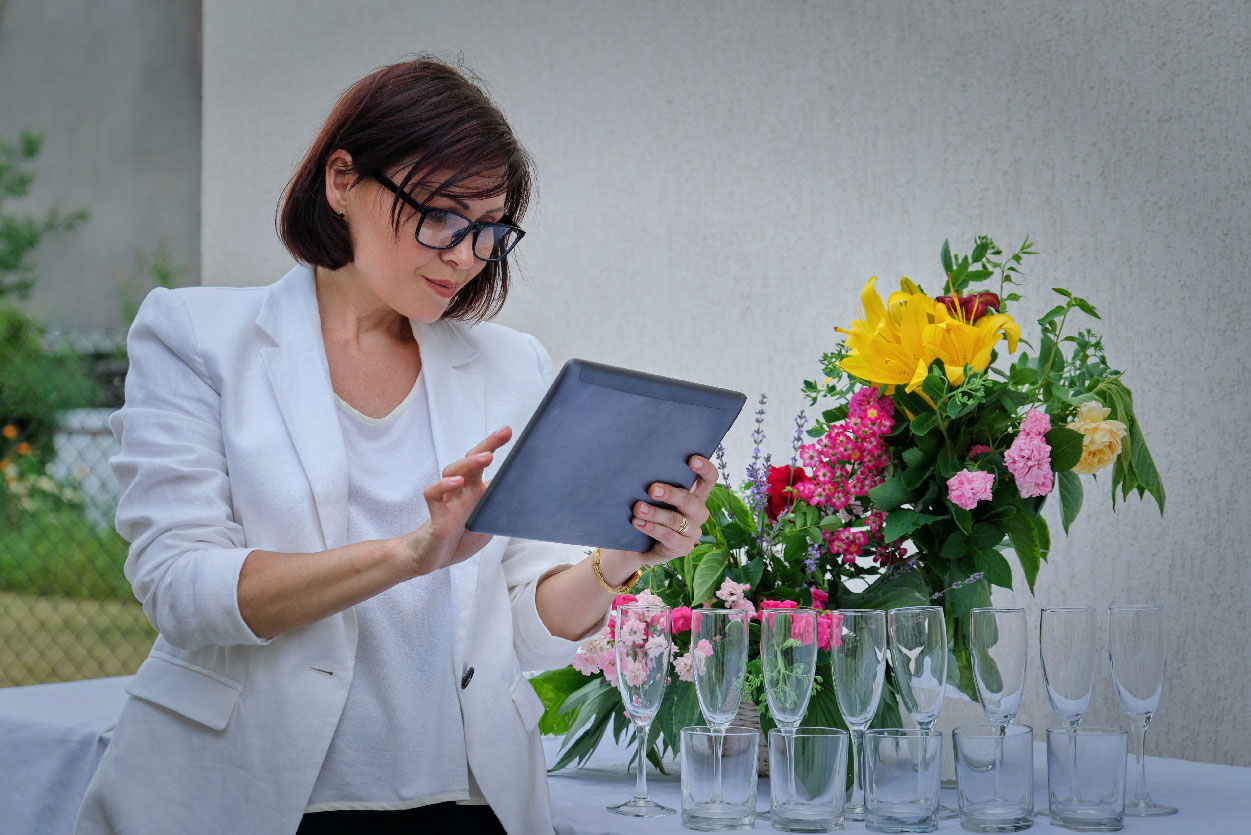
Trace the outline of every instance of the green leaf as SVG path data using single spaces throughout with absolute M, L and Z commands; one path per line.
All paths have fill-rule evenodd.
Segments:
M 1079 475 L 1069 470 L 1065 470 L 1056 473 L 1061 505 L 1061 515 L 1062 525 L 1067 535 L 1071 525 L 1080 512 L 1083 500 L 1083 489 Z
M 1066 298 L 1072 298 L 1072 293 L 1062 288 L 1057 287 L 1053 287 L 1052 291 Z
M 998 552 L 994 550 L 985 550 L 974 553 L 974 564 L 978 570 L 983 572 L 985 579 L 990 583 L 1008 589 L 1012 589 L 1012 572 L 1008 561 Z
M 952 445 L 946 442 L 941 449 L 937 458 L 936 467 L 940 475 L 945 479 L 949 478 L 954 475 L 961 469 L 959 461 Z
M 926 435 L 938 425 L 939 419 L 937 413 L 931 410 L 927 410 L 916 415 L 909 424 L 912 432 L 917 435 Z
M 575 719 L 572 713 L 560 715 L 559 711 L 567 697 L 588 683 L 588 677 L 570 667 L 547 671 L 528 680 L 544 705 L 545 711 L 539 722 L 540 732 L 544 734 L 564 734 Z
M 1045 518 L 1040 512 L 1032 516 L 1038 539 L 1041 560 L 1045 561 L 1048 557 L 1051 544 L 1049 528 Z
M 1097 319 L 1101 319 L 1094 307 L 1085 300 L 1080 298 L 1074 297 L 1071 301 L 1074 305 L 1093 318 Z
M 757 556 L 749 561 L 744 568 L 745 582 L 753 588 L 758 587 L 765 567 L 763 557 Z
M 1019 506 L 1016 513 L 1006 519 L 1006 531 L 1019 560 L 1032 595 L 1040 563 L 1040 554 L 1037 530 L 1028 511 Z
M 942 398 L 947 392 L 947 382 L 945 377 L 938 368 L 937 363 L 931 367 L 929 372 L 922 382 L 922 391 L 932 399 L 936 401 Z
M 993 548 L 1003 540 L 1004 532 L 997 526 L 988 522 L 978 522 L 973 525 L 970 538 L 971 545 L 978 550 L 988 550 Z
M 754 535 L 757 531 L 755 518 L 740 498 L 730 490 L 719 484 L 711 490 L 707 503 L 709 510 L 721 509 L 749 535 Z
M 1130 448 L 1134 471 L 1139 483 L 1156 499 L 1159 510 L 1162 516 L 1165 503 L 1165 491 L 1156 466 L 1148 449 L 1138 421 L 1134 419 L 1129 428 Z
M 846 524 L 837 514 L 830 514 L 822 518 L 818 524 L 819 530 L 827 532 L 831 532 L 844 528 Z
M 1058 318 L 1063 317 L 1067 310 L 1066 306 L 1059 305 L 1054 307 L 1041 317 L 1038 321 L 1039 326 L 1044 325 Z
M 884 510 L 893 510 L 912 500 L 913 494 L 904 484 L 902 474 L 896 473 L 881 484 L 869 491 L 869 497 L 878 508 Z
M 1054 471 L 1058 472 L 1071 470 L 1081 460 L 1084 436 L 1079 432 L 1061 426 L 1051 429 L 1045 436 L 1046 442 L 1051 448 L 1051 466 Z
M 969 537 L 960 531 L 955 531 L 944 540 L 939 553 L 941 558 L 952 561 L 957 561 L 963 558 L 969 551 L 970 544 Z
M 950 276 L 955 269 L 950 250 L 949 241 L 945 240 L 940 253 L 940 259 L 944 272 L 944 276 Z
M 939 520 L 940 516 L 922 513 L 906 509 L 897 509 L 889 512 L 886 518 L 883 530 L 883 537 L 888 543 L 911 534 L 918 528 L 931 522 Z
M 701 559 L 695 571 L 695 578 L 693 590 L 692 605 L 698 605 L 712 600 L 716 589 L 720 586 L 729 560 L 729 553 L 723 550 L 718 549 L 710 552 Z
M 698 545 L 682 559 L 682 563 L 681 574 L 683 581 L 688 589 L 692 589 L 694 585 L 694 581 L 695 567 L 703 556 L 715 549 L 716 546 L 710 543 L 702 543 Z
M 952 513 L 952 517 L 961 531 L 967 535 L 971 534 L 973 525 L 971 512 L 964 509 L 945 500 L 947 505 Z

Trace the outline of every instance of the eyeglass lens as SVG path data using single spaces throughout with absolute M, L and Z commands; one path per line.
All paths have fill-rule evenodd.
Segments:
M 444 249 L 454 247 L 468 233 L 472 225 L 466 218 L 453 212 L 427 208 L 416 239 L 422 244 L 433 248 Z M 487 261 L 500 259 L 516 244 L 517 236 L 514 228 L 501 224 L 483 224 L 478 227 L 476 237 L 473 243 L 476 257 Z

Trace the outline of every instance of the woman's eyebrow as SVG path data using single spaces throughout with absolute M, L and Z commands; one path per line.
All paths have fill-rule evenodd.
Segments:
M 457 197 L 450 195 L 443 195 L 454 202 L 461 208 L 466 211 L 468 211 L 470 207 L 468 203 Z M 484 214 L 502 214 L 505 210 L 505 206 L 500 206 L 483 213 Z

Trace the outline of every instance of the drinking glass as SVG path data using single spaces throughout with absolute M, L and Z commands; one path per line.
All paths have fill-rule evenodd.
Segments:
M 1021 608 L 978 607 L 970 611 L 970 650 L 976 688 L 984 714 L 989 722 L 999 727 L 1000 737 L 995 764 L 996 780 L 1002 769 L 1002 743 L 1008 726 L 1019 710 L 1023 691 L 1027 654 L 1027 622 L 1025 610 Z
M 806 713 L 814 679 L 817 649 L 817 612 L 807 609 L 763 609 L 761 613 L 760 658 L 768 705 L 775 724 L 786 736 L 788 745 L 793 743 L 793 735 Z M 794 770 L 788 770 L 785 777 L 793 786 Z M 788 762 L 793 762 L 793 757 L 787 756 Z
M 860 801 L 846 807 L 845 818 L 852 820 L 865 820 L 864 733 L 877 710 L 883 685 L 887 638 L 885 613 L 880 610 L 858 609 L 842 609 L 837 611 L 841 617 L 840 640 L 831 644 L 832 667 L 839 710 L 852 734 L 856 783 L 860 793 Z
M 822 727 L 802 727 L 788 734 L 779 729 L 769 731 L 771 825 L 776 830 L 794 832 L 827 832 L 842 829 L 846 792 L 846 777 L 848 734 L 844 730 Z
M 703 831 L 722 831 L 754 828 L 756 818 L 760 733 L 758 729 L 734 726 L 724 727 L 715 731 L 710 726 L 689 726 L 681 730 L 681 753 L 682 824 L 685 828 Z
M 1072 731 L 1076 731 L 1089 707 L 1093 692 L 1095 657 L 1094 643 L 1095 627 L 1095 614 L 1092 608 L 1057 608 L 1042 608 L 1039 631 L 1039 648 L 1046 693 L 1054 715 Z M 1076 758 L 1076 735 L 1070 732 L 1068 742 L 1069 757 Z M 1075 770 L 1076 762 L 1070 762 L 1070 768 Z
M 1023 690 L 1027 652 L 1027 623 L 1024 608 L 973 608 L 970 613 L 970 649 L 977 693 L 987 721 L 1006 729 L 1019 710 Z
M 1033 734 L 1031 726 L 1020 724 L 1009 725 L 1005 736 L 1001 736 L 999 726 L 987 722 L 956 727 L 952 733 L 956 765 L 958 800 L 963 828 L 968 831 L 992 833 L 1022 831 L 1033 826 L 1034 798 Z
M 742 609 L 709 609 L 693 611 L 691 625 L 692 668 L 696 692 L 702 714 L 715 736 L 721 734 L 735 716 L 741 699 L 746 673 L 749 632 L 749 613 Z M 720 757 L 723 741 L 718 736 L 714 741 L 714 800 L 720 800 Z
M 1122 707 L 1134 721 L 1134 751 L 1137 769 L 1137 779 L 1133 796 L 1125 805 L 1124 814 L 1134 816 L 1163 816 L 1177 813 L 1177 808 L 1154 803 L 1148 791 L 1145 770 L 1145 743 L 1147 728 L 1158 707 L 1163 684 L 1165 665 L 1165 622 L 1163 610 L 1157 606 L 1115 606 L 1110 608 L 1110 636 L 1109 649 L 1115 686 Z
M 892 609 L 887 612 L 887 620 L 891 665 L 902 704 L 917 727 L 927 731 L 932 730 L 940 712 L 944 693 L 948 652 L 944 612 L 941 607 L 914 606 Z M 959 813 L 947 806 L 940 806 L 939 819 L 954 819 Z
M 1053 712 L 1057 719 L 1073 728 L 1077 727 L 1089 707 L 1093 691 L 1095 664 L 1095 612 L 1093 608 L 1044 608 L 1041 614 L 1039 647 L 1046 692 Z
M 652 817 L 673 814 L 675 810 L 652 801 L 648 795 L 646 783 L 646 755 L 648 732 L 661 704 L 666 684 L 670 655 L 670 611 L 669 607 L 628 604 L 617 607 L 615 615 L 615 650 L 617 663 L 618 685 L 626 713 L 633 722 L 638 743 L 638 754 L 634 797 L 621 805 L 607 807 L 609 812 L 635 817 Z
M 942 733 L 917 729 L 875 729 L 864 732 L 866 776 L 865 785 L 866 830 L 893 833 L 935 831 L 937 827 L 941 770 Z
M 1046 733 L 1047 750 L 1049 814 L 1052 824 L 1079 831 L 1117 831 L 1122 829 L 1125 800 L 1127 733 L 1122 728 L 1049 728 Z M 1075 740 L 1076 757 L 1069 757 L 1069 739 Z

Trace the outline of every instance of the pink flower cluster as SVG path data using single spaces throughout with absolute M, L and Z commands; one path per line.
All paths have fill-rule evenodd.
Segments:
M 1046 443 L 1045 435 L 1050 429 L 1050 418 L 1045 412 L 1032 408 L 1022 421 L 1021 431 L 1004 455 L 1005 464 L 1015 479 L 1021 496 L 1025 498 L 1047 495 L 1053 490 L 1054 476 L 1050 462 L 1050 446 Z
M 964 470 L 952 476 L 947 483 L 949 500 L 954 504 L 966 510 L 973 510 L 980 500 L 991 500 L 994 474 L 990 472 Z
M 828 650 L 841 646 L 841 633 L 842 615 L 836 612 L 826 611 L 817 611 L 815 620 L 816 628 L 815 638 L 819 649 Z M 798 604 L 794 601 L 780 601 L 766 600 L 760 602 L 760 619 L 767 618 L 772 626 L 774 614 L 780 611 L 788 611 L 798 609 Z M 797 618 L 791 620 L 791 638 L 806 644 L 813 642 L 812 623 L 805 618 Z M 820 605 L 824 605 L 829 596 L 819 589 L 813 589 L 815 606 L 818 591 L 824 598 Z
M 728 608 L 748 610 L 749 618 L 754 618 L 756 614 L 756 608 L 753 602 L 744 595 L 751 588 L 750 584 L 738 584 L 727 577 L 714 595 L 727 603 Z
M 880 535 L 886 515 L 879 511 L 863 512 L 861 499 L 885 480 L 885 472 L 891 460 L 885 437 L 894 427 L 893 402 L 872 387 L 863 387 L 851 397 L 847 419 L 831 426 L 825 435 L 814 443 L 802 446 L 799 451 L 801 462 L 811 469 L 811 479 L 794 484 L 795 493 L 806 503 L 843 516 L 845 520 L 863 519 L 866 528 L 846 527 L 822 534 L 827 547 L 849 565 L 869 546 L 874 546 L 876 560 L 885 564 L 897 558 L 898 549 L 883 542 Z

